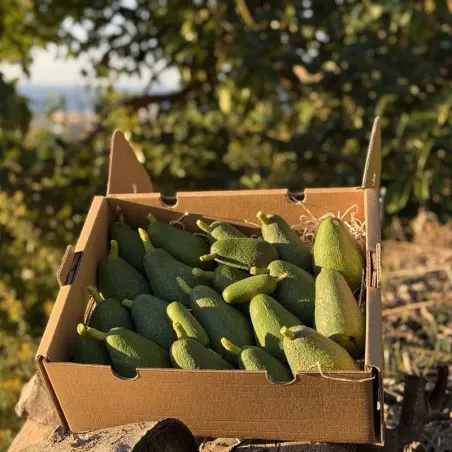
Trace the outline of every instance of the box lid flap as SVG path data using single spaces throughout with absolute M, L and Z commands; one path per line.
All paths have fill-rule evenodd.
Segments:
M 376 117 L 374 121 L 369 144 L 365 167 L 363 176 L 362 185 L 363 188 L 379 188 L 380 184 L 381 170 L 381 141 L 380 118 Z
M 116 130 L 113 134 L 110 153 L 110 160 L 107 192 L 107 196 L 122 194 L 147 193 L 153 193 L 153 188 L 152 183 L 146 170 L 140 162 L 124 135 L 120 131 Z M 362 188 L 379 188 L 380 184 L 381 168 L 381 143 L 380 118 L 377 116 L 374 122 L 369 144 L 362 182 Z
M 115 131 L 112 136 L 107 192 L 107 196 L 114 194 L 143 193 L 149 193 L 153 192 L 152 184 L 149 176 L 146 170 L 138 160 L 136 155 L 121 131 Z

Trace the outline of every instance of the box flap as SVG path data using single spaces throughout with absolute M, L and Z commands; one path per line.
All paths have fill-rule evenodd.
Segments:
M 107 190 L 107 196 L 121 194 L 153 193 L 153 186 L 147 171 L 144 167 L 138 160 L 136 155 L 124 135 L 120 131 L 116 130 L 113 134 L 111 144 L 109 172 Z M 379 188 L 381 173 L 381 141 L 380 118 L 376 117 L 372 129 L 362 181 L 362 188 Z
M 150 178 L 146 170 L 138 160 L 133 150 L 123 134 L 119 131 L 115 131 L 112 136 L 107 192 L 107 196 L 114 194 L 137 193 L 151 193 L 153 189 Z
M 381 141 L 380 118 L 376 116 L 373 126 L 370 139 L 364 172 L 363 176 L 362 187 L 365 188 L 379 188 L 380 184 L 381 170 Z

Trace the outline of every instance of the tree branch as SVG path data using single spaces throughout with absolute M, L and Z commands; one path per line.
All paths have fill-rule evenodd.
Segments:
M 178 91 L 169 93 L 159 94 L 143 94 L 131 97 L 123 101 L 119 102 L 119 106 L 123 106 L 130 107 L 137 109 L 142 108 L 152 103 L 159 103 L 167 101 L 172 102 L 179 101 L 185 98 L 186 95 L 190 92 L 197 86 L 199 86 L 199 83 L 193 83 L 188 85 L 184 88 Z M 118 107 L 118 104 L 114 105 Z

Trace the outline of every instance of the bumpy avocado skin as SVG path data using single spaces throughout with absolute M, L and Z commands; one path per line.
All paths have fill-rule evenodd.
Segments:
M 281 260 L 275 260 L 267 267 L 270 271 L 270 275 L 279 276 L 283 274 L 288 274 L 287 278 L 279 282 L 275 292 L 274 297 L 287 309 L 299 318 L 304 325 L 312 327 L 314 322 L 315 298 L 315 277 L 306 271 L 289 262 Z
M 205 347 L 210 347 L 210 340 L 205 330 L 198 321 L 188 309 L 186 306 L 178 302 L 174 302 L 169 304 L 166 310 L 167 315 L 171 322 L 179 322 L 188 338 L 196 340 Z
M 336 270 L 340 272 L 347 282 L 352 291 L 360 287 L 365 263 L 364 255 L 358 244 L 342 221 L 337 218 L 327 218 L 321 222 L 318 228 L 313 248 L 313 260 L 314 270 L 317 275 L 323 267 Z
M 224 370 L 233 369 L 233 366 L 219 355 L 212 350 L 204 346 L 196 340 L 190 338 L 178 339 L 171 347 L 170 354 L 172 363 L 175 368 L 186 369 L 201 369 Z
M 271 355 L 283 362 L 286 361 L 282 343 L 283 337 L 280 331 L 283 326 L 289 327 L 290 326 L 301 325 L 302 323 L 299 319 L 287 310 L 279 303 L 275 299 L 268 295 L 258 295 L 251 300 L 250 307 L 250 315 L 256 338 L 257 344 Z
M 226 222 L 219 221 L 215 221 L 210 224 L 211 231 L 209 235 L 209 239 L 210 243 L 214 243 L 217 240 L 232 238 L 246 238 L 246 235 L 231 224 Z
M 185 230 L 180 229 L 163 222 L 157 221 L 149 223 L 148 230 L 149 238 L 154 247 L 164 249 L 176 259 L 191 267 L 200 267 L 204 269 L 208 269 L 212 268 L 211 262 L 200 262 L 200 256 L 208 253 L 209 245 L 204 239 Z
M 228 286 L 249 276 L 247 273 L 237 268 L 222 264 L 219 264 L 215 270 L 213 279 L 212 284 L 213 288 L 219 293 L 222 293 L 224 289 Z
M 152 254 L 146 254 L 144 258 L 144 266 L 147 277 L 152 287 L 154 295 L 169 302 L 177 300 L 187 304 L 188 302 L 188 297 L 186 293 L 182 291 L 176 281 L 176 277 L 182 277 L 191 287 L 201 283 L 205 280 L 193 276 L 191 267 L 177 260 L 166 251 L 156 247 Z
M 147 294 L 143 294 L 135 298 L 132 303 L 130 310 L 132 316 L 135 324 L 135 329 L 137 333 L 150 340 L 156 343 L 168 351 L 175 339 L 175 335 L 170 321 L 166 313 L 168 303 L 160 298 Z
M 77 363 L 88 364 L 111 365 L 111 361 L 104 342 L 91 338 L 85 338 L 77 335 L 76 341 L 74 345 L 73 355 L 72 360 Z
M 114 259 L 107 257 L 100 261 L 98 268 L 98 287 L 104 298 L 113 298 L 117 300 L 129 299 L 133 299 L 137 296 L 144 293 L 150 293 L 151 289 L 145 277 L 137 270 L 120 257 Z
M 234 283 L 224 289 L 222 295 L 225 301 L 231 304 L 238 304 L 248 302 L 255 296 L 261 294 L 271 294 L 276 290 L 278 283 L 277 278 L 267 274 L 260 275 L 252 276 Z
M 245 347 L 242 351 L 239 357 L 239 368 L 246 370 L 255 370 L 266 371 L 271 380 L 279 382 L 290 382 L 293 378 L 292 374 L 288 367 L 277 359 L 264 350 L 258 347 Z
M 128 378 L 135 377 L 137 368 L 166 368 L 171 367 L 171 362 L 169 358 L 169 352 L 154 342 L 149 340 L 130 330 L 123 328 L 115 328 L 110 330 L 106 339 L 107 349 L 113 364 L 113 368 L 118 375 Z
M 127 224 L 118 220 L 112 224 L 109 230 L 110 238 L 117 241 L 119 246 L 119 255 L 137 270 L 144 274 L 143 258 L 145 254 L 145 249 L 137 231 Z
M 338 371 L 359 370 L 359 366 L 357 364 L 344 348 L 309 327 L 301 326 L 297 326 L 289 329 L 296 334 L 294 340 L 284 336 L 283 344 L 285 354 L 293 375 L 306 371 L 318 371 L 319 366 L 322 371 L 340 370 Z
M 112 298 L 108 298 L 103 300 L 95 306 L 90 317 L 89 325 L 103 332 L 107 332 L 113 328 L 117 327 L 121 327 L 134 330 L 134 323 L 128 311 L 122 306 L 120 302 Z
M 210 339 L 211 348 L 231 363 L 237 365 L 237 357 L 230 352 L 224 349 L 220 341 L 224 337 L 240 347 L 247 345 L 254 345 L 254 341 L 252 329 L 250 324 L 243 314 L 223 300 L 220 294 L 210 287 L 201 285 L 193 288 L 190 294 L 190 301 L 189 306 L 192 310 L 193 314 L 206 331 Z
M 238 268 L 248 270 L 252 267 L 266 267 L 272 261 L 277 259 L 278 255 L 276 249 L 269 243 L 261 239 L 249 238 L 230 238 L 216 241 L 211 247 L 210 252 L 217 254 L 216 261 L 222 263 Z
M 264 239 L 275 246 L 280 259 L 287 261 L 307 271 L 311 271 L 312 265 L 312 256 L 309 250 L 301 241 L 296 233 L 283 218 L 278 215 L 268 215 L 269 225 L 263 224 L 262 227 L 262 234 Z
M 344 278 L 340 273 L 334 270 L 323 268 L 317 278 L 316 285 L 315 320 L 316 330 L 320 333 L 336 342 L 347 350 L 351 356 L 357 359 L 363 355 L 365 343 L 365 317 Z

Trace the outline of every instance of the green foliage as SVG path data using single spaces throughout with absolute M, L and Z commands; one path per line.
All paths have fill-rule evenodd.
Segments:
M 67 50 L 68 57 L 87 55 L 92 63 L 85 70 L 95 74 L 94 85 L 104 86 L 124 73 L 142 76 L 144 93 L 136 96 L 122 96 L 112 88 L 99 89 L 98 121 L 90 132 L 74 141 L 51 132 L 29 128 L 31 117 L 26 101 L 17 95 L 16 86 L 0 77 L 0 323 L 8 359 L 23 365 L 15 350 L 28 337 L 35 344 L 42 331 L 57 291 L 54 275 L 66 245 L 75 242 L 93 195 L 105 192 L 108 146 L 113 128 L 125 131 L 138 155 L 144 160 L 157 189 L 167 194 L 180 190 L 286 187 L 295 191 L 305 187 L 359 185 L 373 118 L 382 114 L 384 165 L 382 179 L 388 190 L 387 213 L 411 218 L 420 207 L 435 211 L 442 219 L 452 214 L 452 186 L 451 117 L 452 17 L 445 3 L 428 0 L 367 1 L 347 0 L 264 2 L 253 0 L 231 2 L 171 0 L 150 2 L 146 0 L 2 0 L 0 7 L 0 60 L 6 62 L 18 62 L 27 70 L 32 60 L 31 50 L 56 42 Z M 166 81 L 168 67 L 180 74 L 180 86 L 172 92 L 150 95 L 147 88 Z M 17 393 L 0 406 L 1 429 Z

